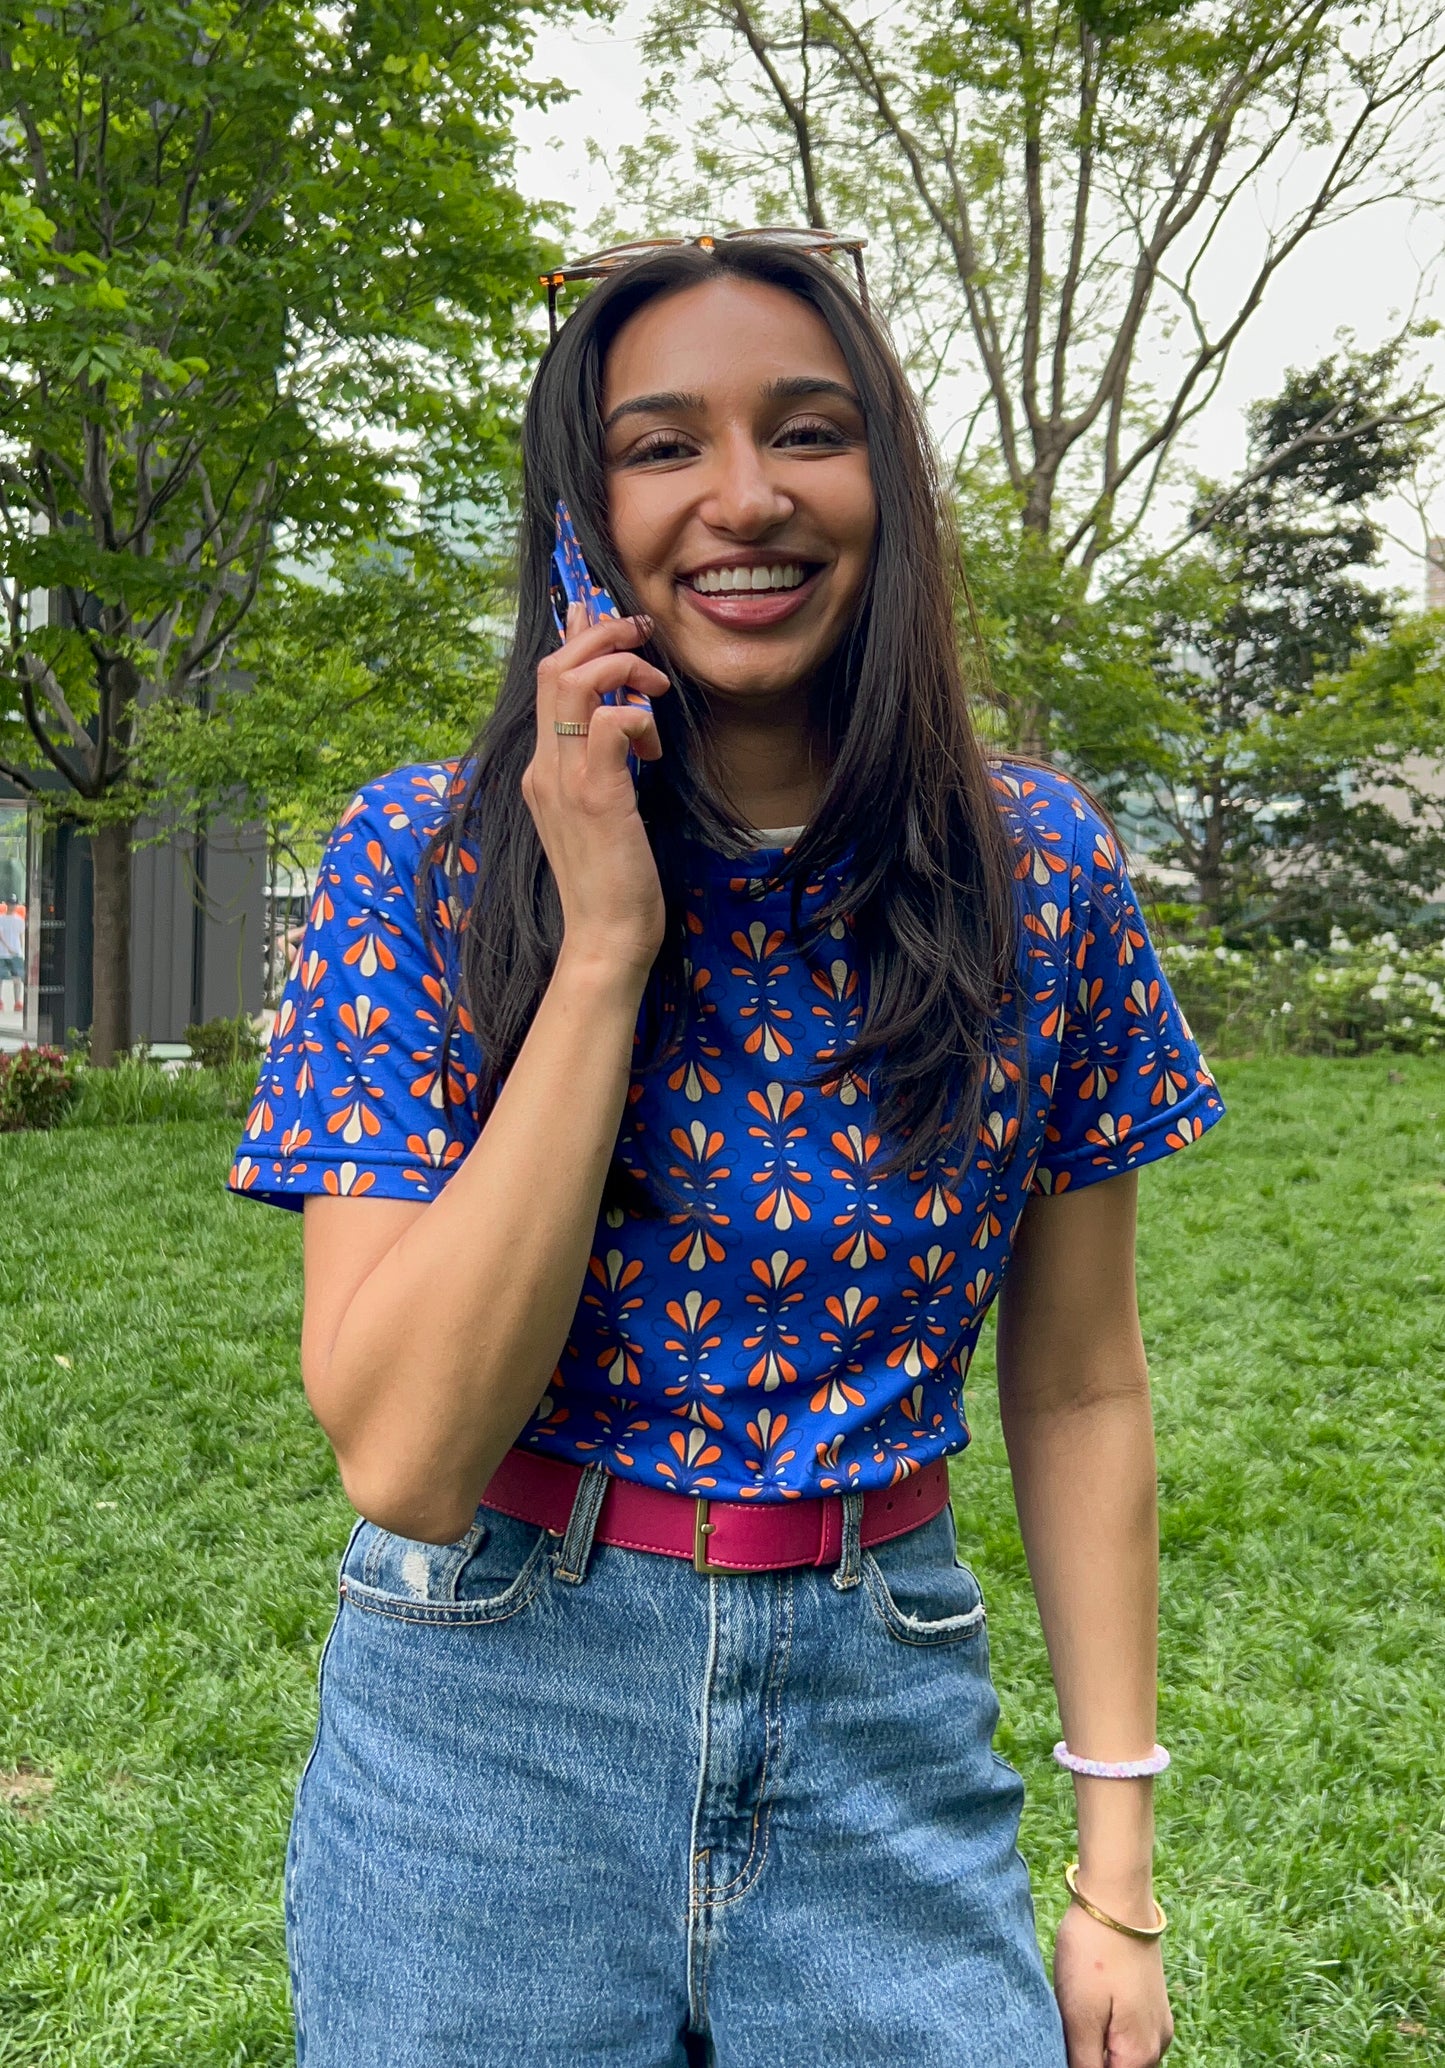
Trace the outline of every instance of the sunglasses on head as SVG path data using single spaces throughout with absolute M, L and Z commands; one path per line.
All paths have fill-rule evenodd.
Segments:
M 554 341 L 558 333 L 557 300 L 560 289 L 568 284 L 597 281 L 662 250 L 694 246 L 705 251 L 736 241 L 757 241 L 780 245 L 799 252 L 830 257 L 840 252 L 852 257 L 862 307 L 870 308 L 862 255 L 867 240 L 856 234 L 801 227 L 772 226 L 686 237 L 667 237 L 635 240 L 603 250 L 539 276 L 539 284 L 546 289 L 550 336 Z

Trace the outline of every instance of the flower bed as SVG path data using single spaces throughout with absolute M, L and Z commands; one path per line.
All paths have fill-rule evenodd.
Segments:
M 1222 1055 L 1266 1052 L 1351 1055 L 1386 1050 L 1423 1054 L 1445 1048 L 1445 943 L 1403 947 L 1396 934 L 1386 932 L 1356 943 L 1336 928 L 1324 953 L 1301 941 L 1267 950 L 1245 951 L 1216 942 L 1164 945 L 1161 959 L 1197 1037 L 1208 1051 Z

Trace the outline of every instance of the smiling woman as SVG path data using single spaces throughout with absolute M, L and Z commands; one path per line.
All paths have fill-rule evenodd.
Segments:
M 1159 969 L 1110 830 L 1067 779 L 983 756 L 972 730 L 954 638 L 950 543 L 926 437 L 884 335 L 822 258 L 748 237 L 646 253 L 612 273 L 558 332 L 526 411 L 518 634 L 498 708 L 460 766 L 398 770 L 361 792 L 334 837 L 231 1182 L 249 1196 L 306 1208 L 302 1373 L 362 1521 L 344 1558 L 315 1749 L 298 1794 L 286 1888 L 298 2027 L 305 2068 L 666 2068 L 889 2063 L 955 2068 L 1151 2068 L 1171 2034 L 1151 1887 L 1156 1538 L 1148 1387 L 1133 1290 L 1135 1168 L 1197 1140 L 1222 1108 Z M 996 1757 L 982 1593 L 957 1555 L 945 1460 L 965 1447 L 964 1373 L 1007 1269 L 998 1365 L 1013 1476 L 1079 1798 L 1080 1858 L 1048 1988 L 1017 1840 L 1020 1782 Z M 549 582 L 557 504 L 570 507 L 591 575 L 630 615 L 554 627 Z

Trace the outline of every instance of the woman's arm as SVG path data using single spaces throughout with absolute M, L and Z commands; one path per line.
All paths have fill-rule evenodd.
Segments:
M 637 1013 L 664 924 L 661 889 L 626 761 L 629 744 L 646 759 L 661 752 L 653 719 L 642 707 L 599 707 L 601 692 L 628 686 L 660 695 L 668 681 L 632 651 L 646 633 L 638 621 L 611 619 L 587 631 L 574 624 L 566 645 L 538 669 L 538 749 L 522 783 L 562 897 L 564 939 L 552 980 L 483 1132 L 443 1191 L 431 1204 L 312 1197 L 306 1207 L 306 1293 L 301 1362 L 309 1399 L 335 1450 L 347 1493 L 361 1514 L 403 1535 L 450 1541 L 466 1530 L 487 1480 L 531 1415 L 560 1357 L 576 1308 L 627 1091 Z M 590 723 L 589 737 L 557 737 L 553 718 Z
M 1134 1272 L 1136 1179 L 1131 1173 L 1070 1193 L 1031 1199 L 1020 1226 L 1000 1308 L 998 1355 L 1001 1410 L 1020 1520 L 1068 1745 L 1084 1757 L 1115 1761 L 1145 1756 L 1155 1743 L 1157 1647 L 1157 1527 L 1155 1461 L 1147 1368 L 1138 1322 Z M 1074 2068 L 1150 2068 L 1172 2034 L 1158 1948 L 1113 1932 L 1071 1906 L 1060 1932 L 1054 1974 Z M 1152 1924 L 1152 1782 L 1076 1778 L 1081 1888 L 1096 1905 L 1129 1924 Z

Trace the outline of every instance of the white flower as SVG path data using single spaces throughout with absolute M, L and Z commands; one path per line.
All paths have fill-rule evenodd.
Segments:
M 1292 949 L 1296 954 L 1309 952 L 1309 944 L 1304 938 L 1296 937 L 1292 943 Z
M 1215 946 L 1214 952 L 1214 958 L 1219 962 L 1223 963 L 1229 959 L 1229 951 L 1224 945 Z
M 1282 1014 L 1290 1014 L 1293 1010 L 1293 1004 L 1289 1001 L 1283 1001 L 1280 1006 L 1279 1009 Z
M 1370 988 L 1368 995 L 1372 1000 L 1379 1002 L 1386 1002 L 1389 996 L 1388 986 L 1378 984 Z
M 1388 964 L 1383 964 L 1377 972 L 1376 983 L 1383 985 L 1394 981 L 1397 972 Z

